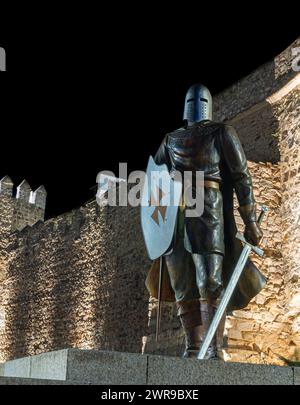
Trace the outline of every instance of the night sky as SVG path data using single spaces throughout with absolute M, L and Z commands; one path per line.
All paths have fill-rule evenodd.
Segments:
M 278 54 L 300 35 L 293 23 L 286 29 L 274 29 L 262 22 L 237 23 L 233 17 L 231 25 L 227 21 L 216 29 L 182 16 L 182 21 L 165 20 L 159 27 L 154 20 L 149 25 L 137 19 L 130 26 L 131 30 L 119 26 L 105 32 L 100 22 L 78 35 L 68 32 L 63 36 L 47 35 L 42 40 L 36 35 L 25 39 L 20 36 L 11 40 L 4 34 L 0 46 L 5 46 L 7 53 L 7 71 L 1 78 L 1 114 L 0 177 L 9 174 L 17 186 L 26 177 L 33 189 L 43 184 L 48 191 L 47 218 L 79 206 L 93 197 L 96 175 L 101 170 L 112 170 L 118 174 L 118 162 L 128 162 L 129 170 L 144 169 L 150 154 L 154 154 L 166 132 L 179 127 L 181 123 L 185 92 L 192 83 L 201 82 L 207 86 L 214 95 Z

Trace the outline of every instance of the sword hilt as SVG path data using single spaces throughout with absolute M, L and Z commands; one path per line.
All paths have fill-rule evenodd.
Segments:
M 264 251 L 258 247 L 253 245 L 247 241 L 243 235 L 239 232 L 236 233 L 236 238 L 243 242 L 245 244 L 251 247 L 251 251 L 252 250 L 258 255 L 262 257 L 264 255 Z
M 257 254 L 262 257 L 264 255 L 264 251 L 258 247 L 253 245 L 246 240 L 243 235 L 239 232 L 237 232 L 236 237 L 238 239 L 252 248 L 250 249 L 252 250 Z M 260 211 L 259 217 L 257 221 L 259 225 L 262 223 L 263 218 L 268 211 L 268 209 L 266 206 L 262 206 L 261 209 L 261 213 Z

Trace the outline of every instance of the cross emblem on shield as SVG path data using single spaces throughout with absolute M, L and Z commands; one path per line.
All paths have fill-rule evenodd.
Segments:
M 158 186 L 156 188 L 156 195 L 155 197 L 154 190 L 151 191 L 150 205 L 155 207 L 155 208 L 152 215 L 151 216 L 152 218 L 157 224 L 159 227 L 159 214 L 160 214 L 164 222 L 166 218 L 166 214 L 167 206 L 160 205 L 162 200 L 165 196 L 165 194 L 162 189 Z

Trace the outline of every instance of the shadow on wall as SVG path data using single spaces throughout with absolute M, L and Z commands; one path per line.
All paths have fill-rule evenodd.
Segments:
M 95 318 L 96 322 L 95 331 L 98 331 L 98 345 L 107 350 L 111 350 L 142 353 L 143 338 L 147 333 L 149 297 L 145 287 L 146 274 L 150 264 L 145 249 L 140 226 L 140 219 L 139 208 L 109 207 L 104 213 L 105 227 L 110 230 L 105 241 L 105 257 L 102 264 L 105 268 L 105 272 L 108 278 L 108 284 L 103 279 L 103 271 L 100 276 L 107 287 L 107 294 L 104 298 L 103 306 L 95 306 Z M 105 314 L 101 309 L 105 307 Z
M 142 352 L 143 336 L 147 335 L 148 309 L 149 298 L 144 283 L 149 263 L 139 229 L 139 210 L 132 208 L 115 208 L 99 209 L 95 201 L 90 207 L 80 209 L 59 218 L 20 232 L 11 248 L 18 257 L 9 269 L 9 303 L 6 320 L 7 348 L 6 358 L 11 359 L 69 347 L 136 352 Z
M 37 288 L 38 282 L 38 273 L 34 271 L 28 271 L 35 263 L 35 259 L 32 255 L 35 246 L 30 247 L 29 244 L 23 245 L 19 245 L 18 241 L 14 237 L 14 242 L 9 246 L 9 250 L 15 255 L 23 258 L 28 261 L 26 269 L 23 269 L 21 262 L 15 262 L 7 268 L 7 277 L 11 282 L 7 285 L 8 291 L 8 305 L 6 309 L 6 321 L 5 326 L 6 334 L 6 338 L 8 346 L 6 355 L 7 359 L 22 357 L 28 354 L 30 350 L 31 331 L 34 320 L 34 312 L 35 302 L 39 302 L 39 305 L 42 305 L 41 297 Z M 24 236 L 28 231 L 27 227 L 21 232 Z
M 230 121 L 230 124 L 234 126 L 238 134 L 246 154 L 247 160 L 254 162 L 264 162 L 277 163 L 280 161 L 279 144 L 278 146 L 279 138 L 279 124 L 272 105 L 265 101 L 259 104 L 258 109 L 241 115 Z
M 300 70 L 295 70 L 295 57 L 294 52 L 298 48 L 300 43 L 298 39 L 272 61 L 268 62 L 234 84 L 219 94 L 214 97 L 214 119 L 217 121 L 227 122 L 233 125 L 237 129 L 248 159 L 254 162 L 268 162 L 275 163 L 280 160 L 279 145 L 279 130 L 277 118 L 274 114 L 272 106 L 278 99 L 278 95 L 282 96 L 282 94 L 296 77 Z
M 271 92 L 275 92 L 291 78 L 289 74 L 280 80 L 280 84 L 276 79 L 276 70 L 275 61 L 268 63 L 253 73 L 248 79 L 246 78 L 232 86 L 231 90 L 224 93 L 224 99 L 217 98 L 217 103 L 228 102 L 223 108 L 223 116 L 222 118 L 236 129 L 244 149 L 247 159 L 254 162 L 267 162 L 276 163 L 280 161 L 279 144 L 279 127 L 277 118 L 274 113 L 274 109 L 267 99 Z M 218 111 L 216 116 L 220 116 L 220 111 Z M 237 114 L 233 115 L 235 110 Z

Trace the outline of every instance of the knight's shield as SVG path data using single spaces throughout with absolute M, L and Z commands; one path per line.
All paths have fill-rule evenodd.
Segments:
M 153 260 L 161 256 L 167 252 L 171 244 L 176 224 L 177 214 L 178 208 L 181 201 L 182 185 L 181 179 L 177 176 L 172 179 L 166 165 L 156 165 L 154 159 L 150 156 L 148 163 L 141 201 L 141 222 L 143 234 L 147 251 L 150 259 Z

